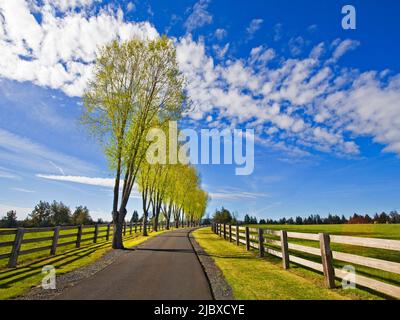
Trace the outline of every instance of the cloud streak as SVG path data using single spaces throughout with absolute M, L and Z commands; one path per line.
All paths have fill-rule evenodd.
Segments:
M 212 23 L 213 18 L 212 16 L 207 10 L 208 5 L 210 1 L 208 0 L 200 0 L 193 6 L 191 14 L 188 17 L 184 24 L 185 27 L 188 33 L 190 33 L 194 30 L 201 27 L 206 25 Z
M 220 189 L 215 192 L 210 192 L 209 195 L 210 196 L 212 200 L 254 200 L 259 198 L 268 197 L 268 194 L 264 193 L 249 192 L 240 190 L 235 188 L 229 188 L 227 189 Z
M 7 162 L 22 168 L 33 170 L 49 172 L 53 172 L 55 168 L 49 163 L 58 164 L 56 167 L 62 167 L 64 172 L 70 173 L 87 172 L 93 172 L 97 170 L 91 165 L 81 160 L 50 149 L 27 138 L 15 134 L 0 128 L 0 160 Z
M 107 178 L 89 177 L 84 176 L 56 175 L 36 174 L 36 176 L 43 179 L 60 181 L 77 183 L 82 184 L 112 188 L 114 185 L 115 180 L 111 178 Z

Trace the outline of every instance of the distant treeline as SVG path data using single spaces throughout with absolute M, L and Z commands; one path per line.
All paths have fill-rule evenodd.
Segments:
M 384 212 L 379 214 L 377 213 L 372 217 L 367 214 L 363 215 L 355 213 L 351 217 L 347 219 L 344 215 L 341 216 L 329 214 L 327 217 L 322 217 L 318 214 L 309 216 L 305 218 L 298 216 L 294 218 L 282 218 L 277 220 L 271 219 L 260 219 L 257 224 L 291 224 L 295 225 L 320 224 L 372 224 L 376 223 L 383 224 L 393 224 L 400 223 L 400 214 L 396 211 L 392 211 L 388 214 Z M 253 221 L 251 222 L 246 222 L 246 216 L 244 223 L 252 223 L 256 224 L 257 219 L 253 217 L 247 217 L 247 221 Z
M 299 216 L 293 218 L 267 219 L 261 219 L 259 220 L 255 217 L 246 214 L 242 222 L 237 220 L 237 213 L 231 213 L 229 210 L 222 207 L 222 209 L 216 211 L 213 216 L 213 220 L 218 223 L 229 223 L 260 224 L 289 224 L 296 225 L 319 224 L 372 224 L 376 223 L 383 224 L 393 224 L 400 223 L 400 215 L 396 210 L 392 211 L 388 214 L 384 212 L 379 214 L 377 213 L 372 217 L 367 214 L 363 215 L 355 213 L 350 218 L 346 218 L 343 214 L 342 216 L 329 214 L 327 217 L 322 217 L 318 214 L 309 216 L 304 218 Z
M 73 212 L 68 206 L 61 202 L 54 201 L 51 203 L 44 201 L 40 201 L 35 207 L 25 220 L 19 221 L 17 218 L 17 212 L 14 210 L 8 211 L 5 216 L 0 219 L 0 228 L 31 227 L 43 227 L 69 225 L 87 225 L 97 223 L 107 223 L 101 219 L 93 220 L 86 206 L 77 206 Z M 131 221 L 139 221 L 138 213 L 135 210 L 132 215 Z

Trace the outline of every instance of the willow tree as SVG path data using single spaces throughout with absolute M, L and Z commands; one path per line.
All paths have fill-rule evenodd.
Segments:
M 112 248 L 123 248 L 122 234 L 129 198 L 136 180 L 140 166 L 144 159 L 149 144 L 144 137 L 154 124 L 179 119 L 185 106 L 185 97 L 183 89 L 183 78 L 179 71 L 176 56 L 176 51 L 172 41 L 165 36 L 154 40 L 143 40 L 135 39 L 125 42 L 114 41 L 104 47 L 100 51 L 94 67 L 94 75 L 87 88 L 83 97 L 85 109 L 83 115 L 83 121 L 100 138 L 111 169 L 115 171 L 114 193 L 112 211 L 114 228 Z

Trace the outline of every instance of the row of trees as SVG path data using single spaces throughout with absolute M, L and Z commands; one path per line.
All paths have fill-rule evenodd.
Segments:
M 327 217 L 322 217 L 318 214 L 309 216 L 304 218 L 299 216 L 293 218 L 267 219 L 258 219 L 247 214 L 245 215 L 243 223 L 246 224 L 288 224 L 297 225 L 320 224 L 371 224 L 375 223 L 384 224 L 389 223 L 393 224 L 400 223 L 400 214 L 394 210 L 388 214 L 384 212 L 379 214 L 377 213 L 372 217 L 367 214 L 366 215 L 354 214 L 349 218 L 347 218 L 343 215 L 341 216 L 329 214 Z M 223 208 L 220 210 L 216 210 L 213 219 L 214 222 L 223 223 L 236 223 L 237 221 L 232 216 L 229 210 Z
M 83 123 L 102 145 L 111 170 L 115 172 L 115 178 L 113 191 L 112 218 L 114 229 L 112 247 L 118 249 L 123 248 L 122 234 L 127 212 L 127 208 L 134 185 L 138 186 L 142 196 L 144 235 L 146 232 L 146 225 L 150 220 L 157 231 L 159 221 L 165 219 L 168 228 L 172 219 L 177 227 L 179 224 L 199 222 L 207 207 L 208 195 L 201 188 L 200 178 L 195 168 L 190 165 L 186 154 L 178 154 L 178 145 L 170 145 L 166 139 L 158 141 L 153 149 L 152 129 L 157 128 L 169 136 L 169 123 L 180 120 L 183 113 L 189 111 L 189 104 L 184 89 L 184 79 L 179 70 L 173 41 L 164 36 L 153 40 L 144 40 L 134 39 L 124 42 L 113 41 L 100 50 L 94 68 L 93 77 L 89 83 L 83 96 L 84 108 L 81 119 Z M 63 224 L 71 223 L 73 215 L 66 206 L 59 203 L 40 203 L 28 219 L 36 225 Z M 175 160 L 179 157 L 179 165 Z M 168 158 L 165 153 L 168 148 Z
M 277 220 L 271 219 L 263 220 L 262 218 L 259 222 L 259 224 L 294 224 L 298 225 L 317 224 L 371 224 L 376 223 L 380 224 L 393 223 L 393 224 L 400 223 L 400 214 L 396 211 L 391 211 L 388 215 L 384 212 L 379 214 L 377 213 L 372 217 L 367 214 L 363 215 L 355 213 L 347 219 L 344 215 L 341 216 L 329 214 L 327 217 L 322 217 L 319 215 L 311 215 L 305 218 L 298 216 L 295 218 L 282 218 Z
M 142 196 L 143 217 L 144 225 L 151 215 L 153 226 L 153 230 L 157 231 L 160 218 L 166 222 L 166 228 L 169 229 L 171 220 L 173 220 L 176 228 L 185 219 L 188 224 L 198 223 L 204 214 L 207 205 L 208 197 L 207 193 L 200 188 L 200 179 L 195 168 L 187 165 L 175 164 L 176 165 L 164 164 L 151 164 L 144 162 L 139 173 L 138 185 Z M 146 227 L 143 231 L 146 232 Z
M 12 210 L 6 213 L 6 214 L 0 221 L 0 227 L 5 228 L 11 228 L 19 226 L 28 227 L 43 227 L 61 225 L 71 225 L 92 224 L 94 222 L 90 215 L 87 207 L 83 206 L 79 206 L 72 212 L 70 208 L 61 202 L 54 201 L 50 203 L 44 201 L 40 201 L 24 221 L 18 221 L 16 211 Z
M 172 214 L 175 224 L 200 220 L 206 208 L 208 196 L 200 187 L 200 180 L 196 171 L 193 167 L 183 164 L 170 165 L 160 162 L 149 161 L 149 150 L 151 142 L 148 138 L 153 128 L 166 128 L 169 122 L 179 120 L 184 112 L 188 110 L 188 100 L 184 91 L 184 79 L 179 70 L 173 41 L 164 36 L 153 40 L 144 40 L 134 39 L 124 42 L 113 41 L 100 50 L 94 69 L 94 76 L 88 85 L 83 98 L 85 108 L 81 120 L 101 142 L 111 170 L 115 171 L 115 178 L 112 211 L 112 217 L 114 228 L 112 248 L 123 248 L 122 232 L 127 212 L 127 207 L 134 185 L 138 185 L 142 194 L 143 214 L 143 224 L 148 223 L 150 215 L 156 231 L 161 216 L 169 223 Z M 154 152 L 153 157 L 162 159 L 161 149 Z M 172 157 L 177 158 L 177 147 L 172 153 Z M 170 156 L 172 151 L 168 148 Z

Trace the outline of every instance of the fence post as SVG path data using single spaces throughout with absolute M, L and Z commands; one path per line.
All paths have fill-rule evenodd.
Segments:
M 56 253 L 57 246 L 59 237 L 60 226 L 56 226 L 54 230 L 53 238 L 52 240 L 52 244 L 51 248 L 50 255 L 55 255 Z
M 236 244 L 238 247 L 240 243 L 239 238 L 239 226 L 240 225 L 236 224 Z
M 16 267 L 18 258 L 18 256 L 21 246 L 23 238 L 24 233 L 24 229 L 22 228 L 18 228 L 17 231 L 12 249 L 11 255 L 9 259 L 8 268 L 12 268 Z
M 106 239 L 106 241 L 108 241 L 110 236 L 110 230 L 111 226 L 110 222 L 107 226 Z
M 288 244 L 287 231 L 283 230 L 281 230 L 280 234 L 281 244 L 282 262 L 283 268 L 285 269 L 289 269 L 289 257 Z
M 232 242 L 232 227 L 230 223 L 229 226 L 229 242 Z
M 320 243 L 321 255 L 323 267 L 323 271 L 325 280 L 325 284 L 327 288 L 331 288 L 329 289 L 335 288 L 335 283 L 334 274 L 333 261 L 332 252 L 330 246 L 330 239 L 329 234 L 324 233 L 320 233 L 319 235 Z
M 259 228 L 258 231 L 259 250 L 259 257 L 263 257 L 264 255 L 264 242 L 263 229 Z
M 80 248 L 82 235 L 82 225 L 80 225 L 78 226 L 77 237 L 76 244 L 76 248 Z
M 132 222 L 130 222 L 130 235 L 132 235 Z
M 97 243 L 98 231 L 98 224 L 96 224 L 95 227 L 94 236 L 93 243 Z
M 226 236 L 226 225 L 224 222 L 223 229 L 224 235 L 224 239 L 225 241 L 227 237 Z
M 137 222 L 135 222 L 135 228 L 134 231 L 136 235 L 137 232 Z
M 245 228 L 246 245 L 246 250 L 249 251 L 250 249 L 250 243 L 249 232 L 249 228 L 247 225 Z

